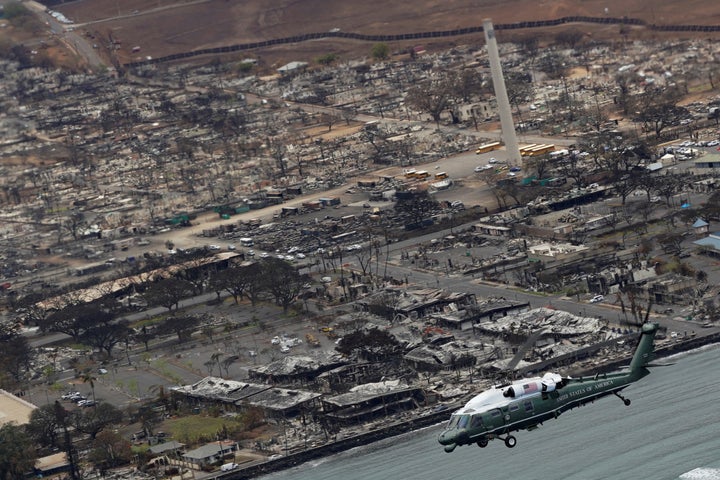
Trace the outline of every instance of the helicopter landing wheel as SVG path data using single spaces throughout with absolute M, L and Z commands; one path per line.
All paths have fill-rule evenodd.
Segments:
M 517 442 L 516 438 L 514 436 L 510 435 L 509 435 L 504 439 L 505 444 L 508 448 L 512 448 L 516 446 Z
M 488 441 L 487 437 L 481 437 L 477 442 L 478 447 L 483 448 L 487 447 L 489 440 Z
M 631 405 L 631 401 L 623 396 L 618 392 L 614 392 L 615 395 L 622 400 L 625 406 L 629 406 Z

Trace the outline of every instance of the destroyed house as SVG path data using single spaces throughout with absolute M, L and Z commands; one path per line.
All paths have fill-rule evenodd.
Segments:
M 362 385 L 355 387 L 348 393 L 322 399 L 322 405 L 327 417 L 341 425 L 351 425 L 390 415 L 390 414 L 414 409 L 425 403 L 425 393 L 421 388 L 408 386 L 397 380 Z
M 472 329 L 474 324 L 485 319 L 490 320 L 508 315 L 527 311 L 530 307 L 528 302 L 509 301 L 504 298 L 491 298 L 466 307 L 463 309 L 459 309 L 453 304 L 448 305 L 442 312 L 436 313 L 429 315 L 430 319 L 433 320 L 436 326 L 451 329 L 462 331 Z
M 263 410 L 267 416 L 279 418 L 285 418 L 297 416 L 304 411 L 312 411 L 319 408 L 319 400 L 322 395 L 318 393 L 306 391 L 277 388 L 270 388 L 249 397 L 238 403 L 239 405 L 255 407 Z
M 235 405 L 235 403 L 255 394 L 273 387 L 266 385 L 251 384 L 232 380 L 227 380 L 217 377 L 206 377 L 194 384 L 176 387 L 170 389 L 174 396 L 183 398 L 187 403 L 195 405 L 212 404 L 222 404 L 226 406 Z
M 403 361 L 417 371 L 456 370 L 468 367 L 487 360 L 493 354 L 495 349 L 491 346 L 487 346 L 477 342 L 467 344 L 453 341 L 442 345 L 423 345 L 416 348 L 404 355 Z
M 331 353 L 325 354 L 319 353 L 311 357 L 311 356 L 288 355 L 277 361 L 272 362 L 266 365 L 262 365 L 254 367 L 249 370 L 249 378 L 255 380 L 260 380 L 274 384 L 313 383 L 317 377 L 324 372 L 334 369 L 347 363 L 339 353 Z
M 556 343 L 566 339 L 585 338 L 589 342 L 591 337 L 598 335 L 603 329 L 603 321 L 593 317 L 583 317 L 567 312 L 550 308 L 543 307 L 489 321 L 482 322 L 474 325 L 476 333 L 504 338 L 512 342 L 523 342 L 532 337 L 538 340 L 542 338 L 552 338 Z
M 444 308 L 451 304 L 459 309 L 476 303 L 475 294 L 450 292 L 441 289 L 423 288 L 413 290 L 387 288 L 356 302 L 363 310 L 392 318 L 399 314 L 411 318 L 421 318 L 433 313 L 442 312 Z M 380 308 L 383 304 L 387 306 L 384 311 Z
M 262 409 L 268 416 L 294 416 L 301 411 L 317 408 L 316 401 L 320 394 L 312 392 L 277 388 L 267 385 L 252 384 L 215 377 L 207 377 L 192 385 L 188 385 L 172 388 L 172 393 L 175 398 L 180 397 L 188 403 L 199 406 L 209 404 L 222 405 L 225 409 L 242 410 L 252 406 Z
M 354 386 L 360 384 L 379 380 L 382 375 L 377 363 L 355 363 L 341 366 L 325 372 L 319 375 L 317 379 L 320 385 L 321 390 L 325 392 L 335 392 L 343 390 L 343 386 L 350 385 Z
M 698 282 L 693 278 L 675 274 L 666 274 L 659 278 L 648 281 L 645 288 L 641 289 L 641 297 L 647 298 L 651 299 L 653 303 L 660 304 L 673 304 L 686 305 L 693 301 L 695 288 Z

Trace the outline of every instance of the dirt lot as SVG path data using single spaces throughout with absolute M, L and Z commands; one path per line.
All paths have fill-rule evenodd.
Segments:
M 110 32 L 123 43 L 119 55 L 122 62 L 146 56 L 158 57 L 173 53 L 260 40 L 284 37 L 311 32 L 321 32 L 336 28 L 346 31 L 373 34 L 443 30 L 480 25 L 483 18 L 490 17 L 496 24 L 539 19 L 549 19 L 572 15 L 603 16 L 639 18 L 655 24 L 720 24 L 720 4 L 710 0 L 690 0 L 684 3 L 673 0 L 658 0 L 650 4 L 645 0 L 536 1 L 532 0 L 457 0 L 450 2 L 419 0 L 412 3 L 412 9 L 404 2 L 390 2 L 375 0 L 360 2 L 321 0 L 277 0 L 271 8 L 262 0 L 231 2 L 224 0 L 200 0 L 195 2 L 163 0 L 148 2 L 141 0 L 80 0 L 55 7 L 77 23 L 90 22 L 85 28 L 93 33 L 105 36 Z M 299 57 L 307 59 L 332 51 L 347 57 L 367 54 L 369 46 L 360 42 L 334 41 L 312 42 L 263 51 L 260 55 L 267 66 Z M 618 26 L 581 27 L 590 35 L 604 37 L 617 36 Z M 130 54 L 133 46 L 141 46 L 140 53 Z M 463 37 L 459 43 L 476 41 L 468 37 Z

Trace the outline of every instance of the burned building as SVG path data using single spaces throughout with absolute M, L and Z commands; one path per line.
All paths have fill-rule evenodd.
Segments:
M 272 362 L 266 365 L 257 366 L 249 369 L 249 375 L 251 379 L 264 381 L 269 383 L 276 384 L 311 383 L 322 373 L 346 364 L 347 362 L 340 354 L 331 352 L 324 353 L 320 352 L 312 356 L 302 355 L 288 355 L 277 361 Z
M 357 302 L 358 306 L 365 311 L 391 319 L 400 316 L 404 318 L 421 318 L 434 313 L 442 312 L 444 308 L 454 304 L 457 309 L 476 304 L 477 300 L 474 294 L 466 293 L 448 292 L 442 289 L 424 288 L 401 288 L 389 287 Z
M 520 313 L 529 310 L 530 306 L 528 302 L 523 302 L 508 300 L 503 297 L 492 297 L 470 305 L 468 305 L 463 308 L 458 308 L 455 304 L 451 304 L 444 308 L 441 312 L 430 314 L 429 318 L 436 326 L 444 328 L 462 331 L 472 329 L 474 324 L 484 320 L 491 320 L 505 316 Z
M 400 380 L 393 380 L 361 385 L 353 388 L 350 392 L 332 397 L 322 399 L 322 405 L 327 417 L 341 425 L 349 425 L 368 421 L 395 413 L 415 409 L 425 403 L 425 394 L 422 388 L 404 385 Z
M 471 368 L 475 365 L 495 358 L 495 347 L 491 345 L 486 345 L 481 342 L 465 342 L 453 341 L 440 345 L 428 344 L 417 347 L 404 355 L 403 360 L 416 371 L 457 370 L 463 368 Z
M 317 400 L 321 395 L 314 392 L 277 388 L 267 385 L 253 384 L 214 377 L 206 377 L 194 384 L 171 388 L 174 397 L 199 406 L 212 404 L 222 406 L 227 409 L 240 411 L 252 407 L 260 408 L 268 417 L 292 417 L 304 410 L 313 410 L 318 407 Z

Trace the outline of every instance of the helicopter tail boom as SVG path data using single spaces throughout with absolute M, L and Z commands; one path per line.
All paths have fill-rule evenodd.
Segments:
M 660 325 L 656 323 L 646 323 L 642 325 L 641 336 L 630 364 L 630 371 L 633 373 L 642 373 L 647 372 L 645 368 L 653 358 L 654 342 L 654 338 Z

